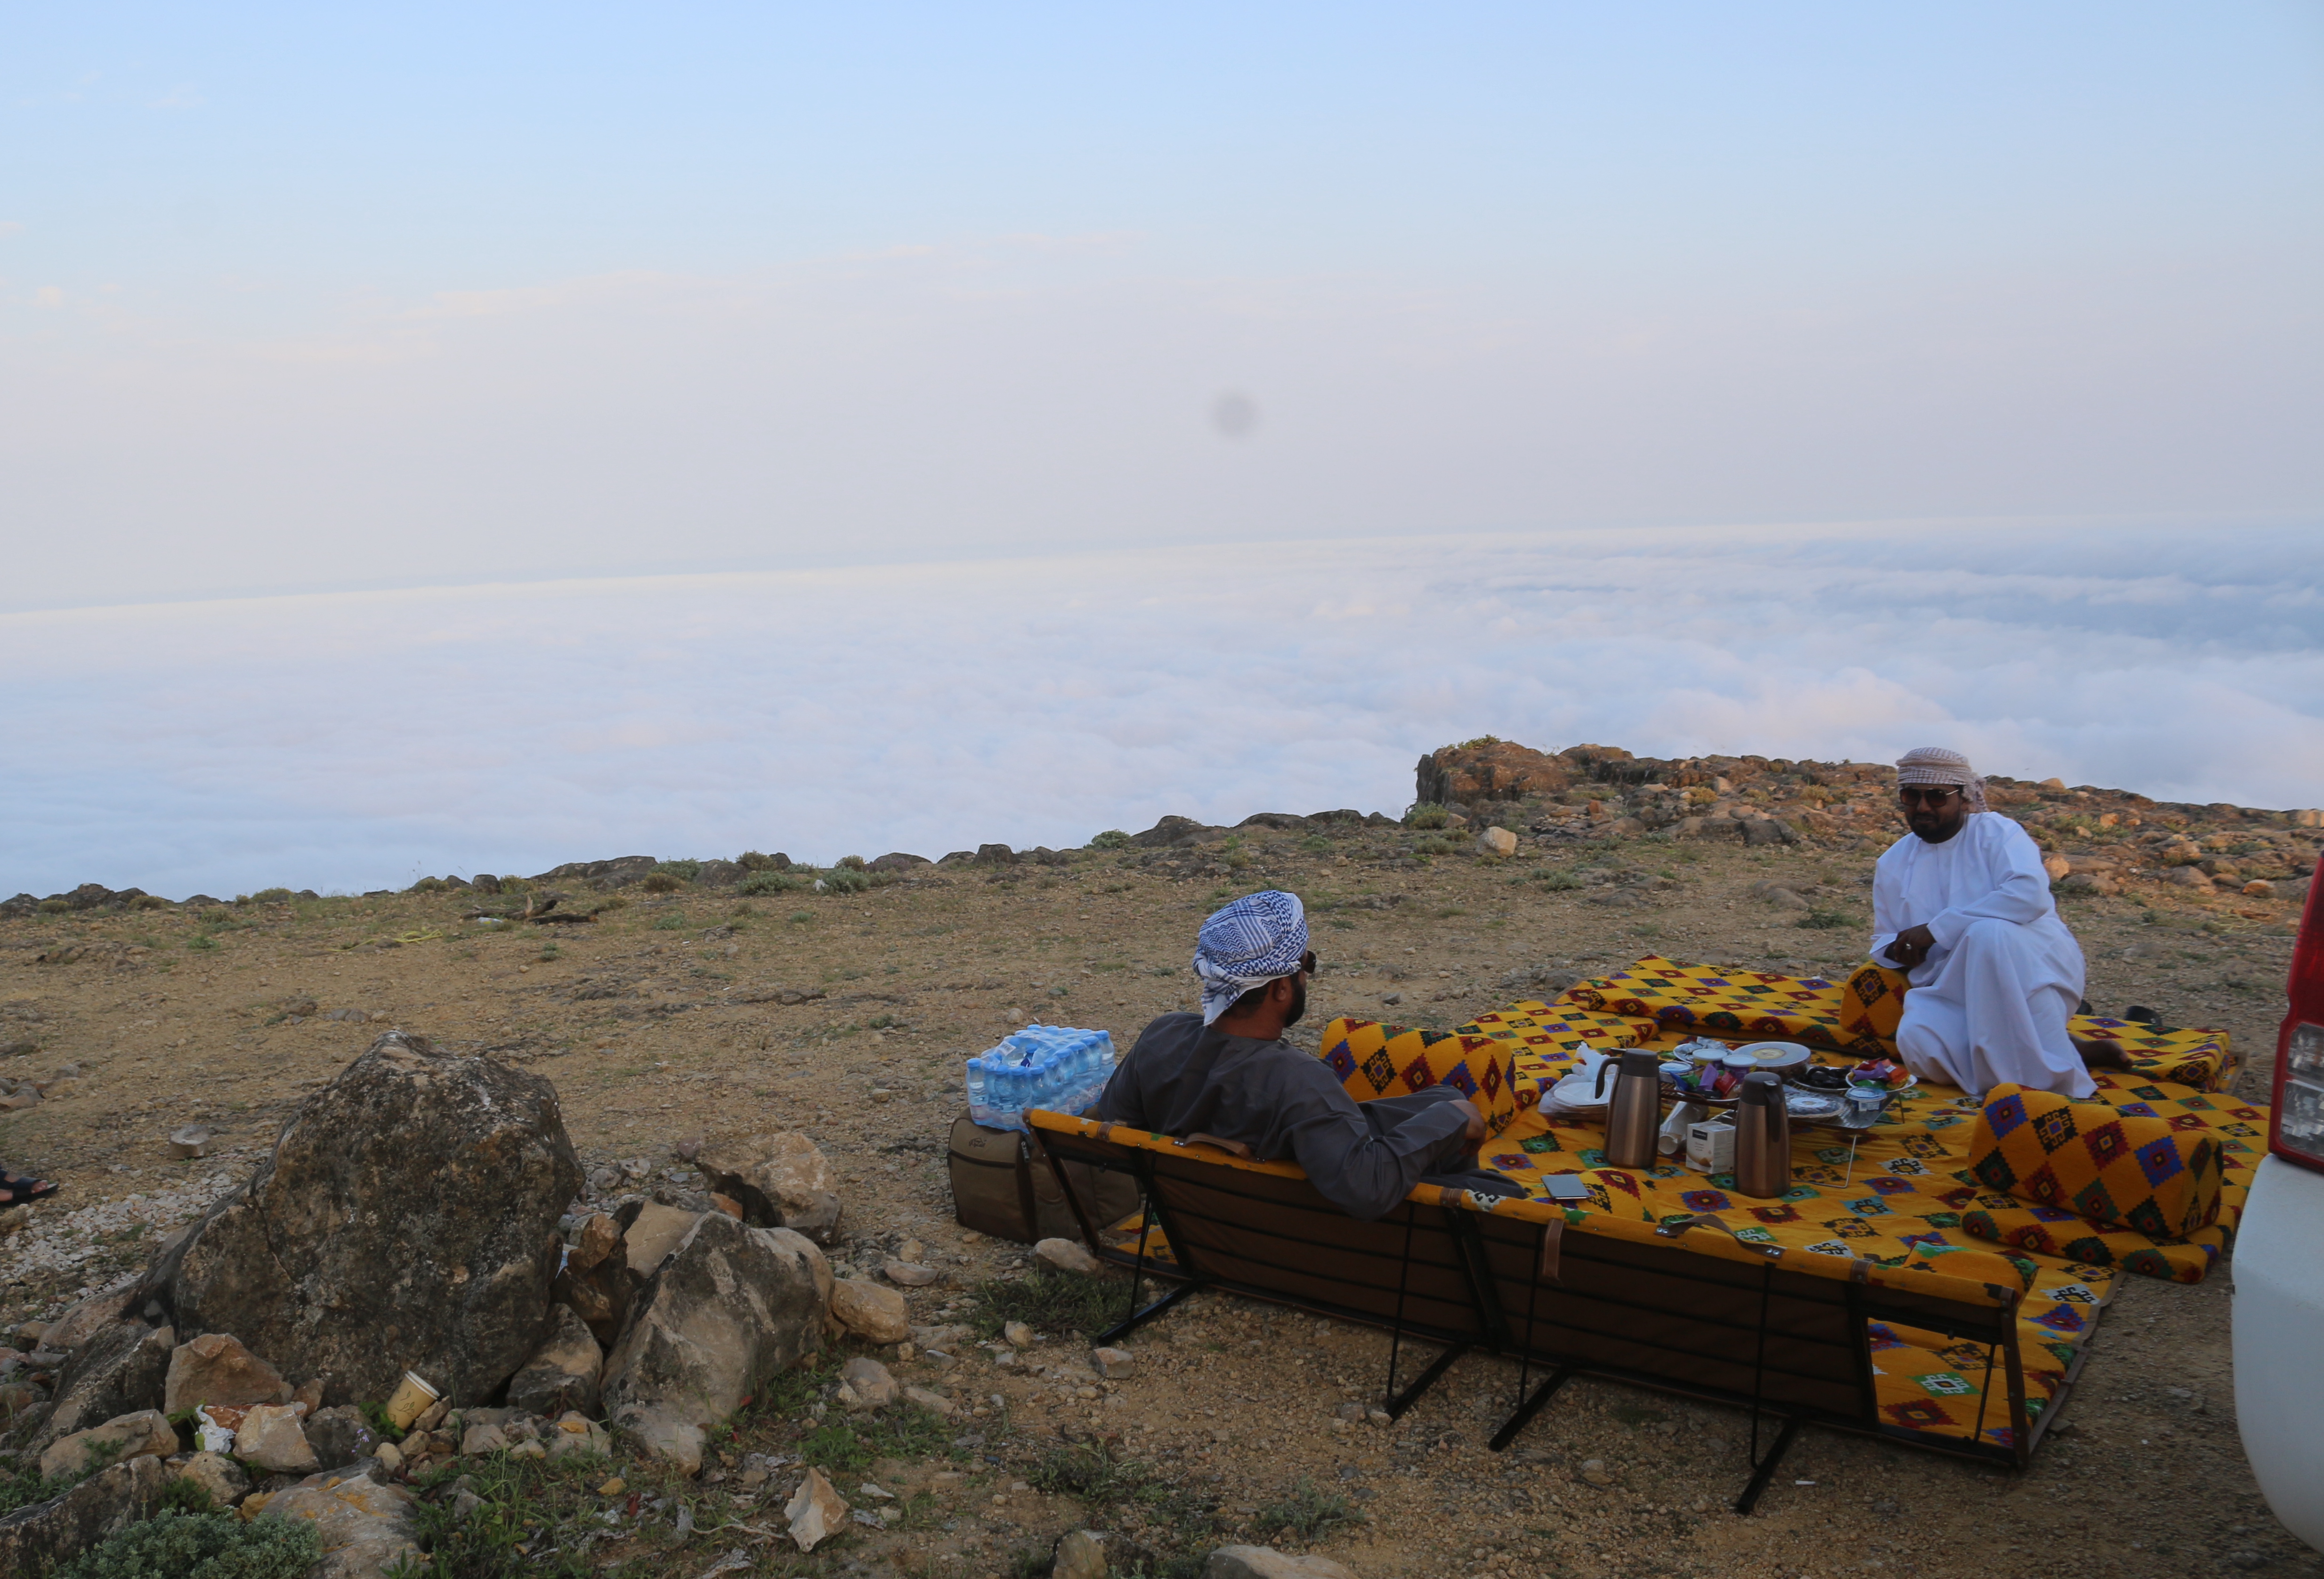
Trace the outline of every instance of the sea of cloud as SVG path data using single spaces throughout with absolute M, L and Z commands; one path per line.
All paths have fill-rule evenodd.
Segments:
M 459 586 L 0 614 L 0 704 L 8 747 L 9 815 L 0 827 L 0 891 L 47 892 L 83 882 L 228 894 L 273 884 L 357 891 L 447 872 L 532 873 L 564 860 L 634 854 L 703 856 L 779 848 L 803 861 L 902 849 L 933 856 L 987 841 L 1065 846 L 1172 813 L 1232 821 L 1256 810 L 1404 809 L 1421 753 L 1487 732 L 1551 750 L 1588 740 L 1659 755 L 1718 752 L 1878 761 L 1921 743 L 1958 745 L 1991 771 L 2132 788 L 2159 798 L 2294 807 L 2324 798 L 2324 533 L 2306 529 L 1926 523 L 1854 527 L 1637 530 L 1154 549 L 1028 559 Z

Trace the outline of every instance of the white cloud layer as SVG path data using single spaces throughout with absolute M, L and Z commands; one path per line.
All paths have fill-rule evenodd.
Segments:
M 1402 809 L 1420 753 L 1484 732 L 1552 749 L 1590 739 L 1655 754 L 1718 752 L 1883 760 L 1920 743 L 1955 744 L 1989 771 L 2134 788 L 2162 798 L 2298 806 L 2324 799 L 2324 538 L 2312 531 L 1953 527 L 1596 531 L 1130 551 L 1074 558 L 357 593 L 0 614 L 0 705 L 13 762 L 0 888 L 43 893 L 88 880 L 168 893 L 400 885 L 424 873 L 530 872 L 576 857 L 731 854 L 750 846 L 818 860 L 902 848 L 934 856 L 987 840 L 1064 845 L 1174 812 L 1227 821 L 1257 810 Z

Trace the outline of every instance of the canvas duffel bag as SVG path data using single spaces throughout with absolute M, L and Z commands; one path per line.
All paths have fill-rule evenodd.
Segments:
M 949 1169 L 957 1222 L 973 1230 L 1023 1243 L 1051 1237 L 1081 1240 L 1081 1230 L 1058 1177 L 1030 1136 L 1015 1131 L 986 1128 L 964 1114 L 955 1119 L 949 1142 Z M 1094 1202 L 1101 1226 L 1138 1211 L 1140 1195 L 1133 1178 L 1076 1163 L 1068 1165 L 1074 1186 L 1085 1206 Z

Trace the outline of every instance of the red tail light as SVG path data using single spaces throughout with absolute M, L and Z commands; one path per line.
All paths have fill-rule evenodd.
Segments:
M 2280 1033 L 2273 1084 L 2270 1146 L 2273 1154 L 2309 1168 L 2324 1172 L 2324 860 L 2320 858 L 2309 891 L 2292 956 L 2287 989 L 2290 1006 Z

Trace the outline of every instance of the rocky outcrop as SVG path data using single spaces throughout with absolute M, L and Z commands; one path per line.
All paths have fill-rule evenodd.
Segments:
M 41 1575 L 154 1511 L 163 1489 L 172 1476 L 160 1457 L 148 1454 L 116 1464 L 49 1501 L 19 1510 L 0 1519 L 0 1575 Z
M 442 1052 L 420 1038 L 389 1031 L 300 1110 L 249 1184 L 211 1210 L 160 1268 L 180 1334 L 230 1333 L 290 1374 L 321 1377 L 330 1403 L 386 1398 L 407 1367 L 428 1378 L 455 1405 L 479 1403 L 495 1392 L 540 1344 L 562 1248 L 555 1223 L 584 1181 L 550 1085 L 486 1057 Z
M 751 1227 L 715 1212 L 703 1216 L 638 1296 L 625 1333 L 606 1362 L 603 1401 L 613 1424 L 650 1453 L 672 1461 L 689 1475 L 699 1469 L 706 1427 L 732 1415 L 763 1380 L 819 1346 L 832 1282 L 828 1262 L 814 1243 L 790 1230 Z
M 1563 792 L 1574 780 L 1575 769 L 1568 761 L 1517 744 L 1488 738 L 1459 745 L 1446 746 L 1420 758 L 1416 773 L 1416 799 L 1422 803 L 1465 806 Z
M 714 1190 L 735 1201 L 742 1207 L 744 1220 L 755 1226 L 788 1228 L 826 1243 L 836 1229 L 842 1214 L 835 1173 L 826 1157 L 808 1137 L 793 1131 L 748 1142 L 748 1149 L 729 1145 L 704 1150 L 696 1159 Z
M 552 1325 L 548 1338 L 510 1380 L 507 1401 L 511 1408 L 554 1418 L 571 1411 L 594 1417 L 598 1412 L 600 1398 L 598 1381 L 604 1353 L 587 1325 L 569 1307 L 559 1305 L 552 1309 Z

